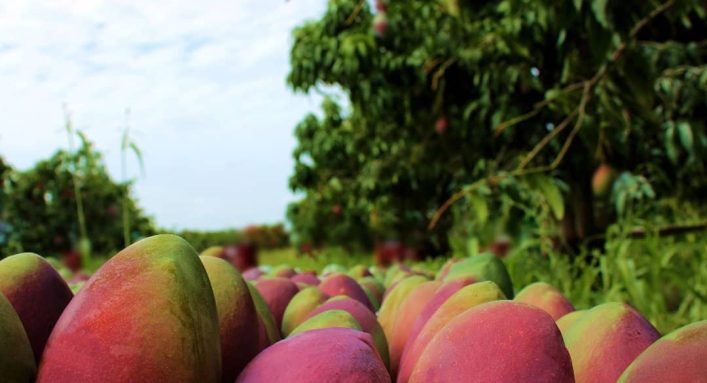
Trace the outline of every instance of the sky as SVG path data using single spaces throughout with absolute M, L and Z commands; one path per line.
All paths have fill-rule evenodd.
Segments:
M 140 206 L 163 228 L 211 230 L 284 220 L 286 205 L 295 198 L 286 185 L 293 168 L 294 127 L 308 112 L 318 112 L 321 96 L 294 94 L 286 85 L 292 27 L 322 15 L 326 0 L 205 0 L 188 2 L 137 0 L 16 0 L 0 2 L 0 156 L 19 169 L 25 169 L 68 144 L 63 124 L 65 103 L 75 127 L 84 131 L 104 155 L 110 174 L 119 181 L 121 131 L 126 124 L 125 109 L 130 108 L 129 124 L 135 141 L 144 153 L 145 171 L 142 176 L 135 158 L 128 161 L 128 176 L 137 178 L 134 190 Z

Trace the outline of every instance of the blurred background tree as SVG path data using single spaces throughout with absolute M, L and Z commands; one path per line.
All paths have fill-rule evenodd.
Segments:
M 0 247 L 4 256 L 25 251 L 35 252 L 47 256 L 75 250 L 80 238 L 72 176 L 80 178 L 80 190 L 84 203 L 84 211 L 88 235 L 93 251 L 100 254 L 111 254 L 123 247 L 123 229 L 120 210 L 126 205 L 130 217 L 133 241 L 156 232 L 149 218 L 142 212 L 133 199 L 129 198 L 125 205 L 121 205 L 121 199 L 129 190 L 129 183 L 117 183 L 111 179 L 105 167 L 101 154 L 94 149 L 92 143 L 81 134 L 81 146 L 73 153 L 59 150 L 48 159 L 40 161 L 32 168 L 26 171 L 5 171 L 3 193 L 1 201 L 3 224 L 8 226 L 4 246 Z
M 682 201 L 704 206 L 707 183 L 707 136 L 705 130 L 707 107 L 707 7 L 703 1 L 687 0 L 609 2 L 604 0 L 587 1 L 511 0 L 478 3 L 465 0 L 376 1 L 374 8 L 365 0 L 330 0 L 324 16 L 297 27 L 294 34 L 288 83 L 295 91 L 328 93 L 334 97 L 324 102 L 322 116 L 308 115 L 296 129 L 295 169 L 289 185 L 303 197 L 290 206 L 288 214 L 296 241 L 364 246 L 375 240 L 396 239 L 436 254 L 449 251 L 449 233 L 462 232 L 477 236 L 486 244 L 504 232 L 515 236 L 539 233 L 573 248 L 592 239 L 618 218 L 638 219 L 656 199 Z

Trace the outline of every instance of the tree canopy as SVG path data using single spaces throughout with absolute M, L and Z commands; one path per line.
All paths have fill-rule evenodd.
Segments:
M 528 220 L 527 207 L 546 212 L 534 217 L 549 222 L 560 222 L 557 229 L 567 241 L 583 240 L 602 228 L 601 208 L 614 220 L 630 199 L 651 198 L 652 194 L 704 201 L 707 184 L 707 136 L 705 130 L 707 111 L 707 5 L 698 0 L 637 1 L 575 0 L 571 1 L 515 0 L 473 2 L 466 0 L 440 0 L 378 1 L 373 8 L 365 0 L 330 0 L 323 16 L 294 29 L 289 86 L 302 93 L 340 89 L 345 99 L 328 98 L 324 103 L 322 116 L 308 115 L 296 128 L 295 168 L 289 186 L 304 196 L 289 207 L 288 215 L 298 241 L 315 243 L 366 244 L 389 237 L 446 252 L 448 231 L 457 225 L 502 218 L 506 225 L 520 225 Z M 593 172 L 603 163 L 623 173 L 623 183 L 616 182 L 608 201 L 591 194 Z
M 101 254 L 110 254 L 123 247 L 123 224 L 121 218 L 123 206 L 127 207 L 132 241 L 155 232 L 151 222 L 130 196 L 122 205 L 124 195 L 129 192 L 130 183 L 118 183 L 112 180 L 106 169 L 101 155 L 85 137 L 81 136 L 81 146 L 73 153 L 60 150 L 49 158 L 38 162 L 34 167 L 26 171 L 11 170 L 7 165 L 3 180 L 2 197 L 0 201 L 0 223 L 5 228 L 0 256 L 26 251 L 35 252 L 46 256 L 76 249 L 81 235 L 78 222 L 74 184 L 76 179 L 80 180 L 80 191 L 84 204 L 83 212 L 92 249 Z

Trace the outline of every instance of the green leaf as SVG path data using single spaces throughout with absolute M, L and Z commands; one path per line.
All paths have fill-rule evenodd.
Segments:
M 121 148 L 122 150 L 126 150 L 128 148 L 130 140 L 129 139 L 129 131 L 128 129 L 124 129 L 122 136 L 121 144 Z
M 559 188 L 550 177 L 542 176 L 537 177 L 536 181 L 543 195 L 550 207 L 554 216 L 559 220 L 564 216 L 564 203 L 561 192 Z
M 564 29 L 562 29 L 558 35 L 557 44 L 558 47 L 561 47 L 563 44 L 566 38 L 566 30 Z
M 609 0 L 594 0 L 592 3 L 592 10 L 598 23 L 606 28 L 610 27 L 607 17 L 607 12 L 606 7 Z
M 489 213 L 488 205 L 484 197 L 474 193 L 469 196 L 469 200 L 474 210 L 479 223 L 482 225 L 486 223 L 488 219 Z
M 472 237 L 468 239 L 467 244 L 467 256 L 474 256 L 478 255 L 480 251 L 479 249 L 480 247 L 478 238 Z
M 676 163 L 678 156 L 678 151 L 675 142 L 674 138 L 675 134 L 675 125 L 672 121 L 668 121 L 665 133 L 665 139 L 666 153 L 668 157 L 672 163 Z
M 456 17 L 458 17 L 460 12 L 460 8 L 459 5 L 458 0 L 443 0 L 443 5 L 445 10 L 450 14 Z
M 583 1 L 581 0 L 573 0 L 574 5 L 576 10 L 579 11 L 581 10 L 582 5 Z
M 83 146 L 87 146 L 90 145 L 90 141 L 84 132 L 80 130 L 76 130 L 76 133 L 78 137 L 79 137 L 81 141 Z
M 141 172 L 144 173 L 144 168 L 145 170 L 143 156 L 141 151 L 138 146 L 133 142 L 129 142 L 129 147 L 131 150 L 135 155 L 138 161 L 140 168 Z
M 615 202 L 615 206 L 616 210 L 619 215 L 623 215 L 626 205 L 626 200 L 627 196 L 625 192 L 620 192 L 616 197 Z
M 683 147 L 691 154 L 693 154 L 694 138 L 692 130 L 690 125 L 688 122 L 682 121 L 677 124 L 678 133 L 679 135 L 679 139 Z

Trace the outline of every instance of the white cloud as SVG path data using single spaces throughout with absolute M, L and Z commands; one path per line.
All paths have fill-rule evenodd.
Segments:
M 119 144 L 124 108 L 129 107 L 137 141 L 145 153 L 147 177 L 138 181 L 136 191 L 142 205 L 164 227 L 216 228 L 281 220 L 290 197 L 286 182 L 292 168 L 291 152 L 295 144 L 291 130 L 306 112 L 318 109 L 319 97 L 294 96 L 285 86 L 291 29 L 306 19 L 319 16 L 325 7 L 325 0 L 269 1 L 248 0 L 230 1 L 173 2 L 134 0 L 63 0 L 59 1 L 19 0 L 0 4 L 0 109 L 3 121 L 0 131 L 0 154 L 18 167 L 26 168 L 65 144 L 61 103 L 68 102 L 74 122 L 104 151 L 111 173 L 119 175 Z

